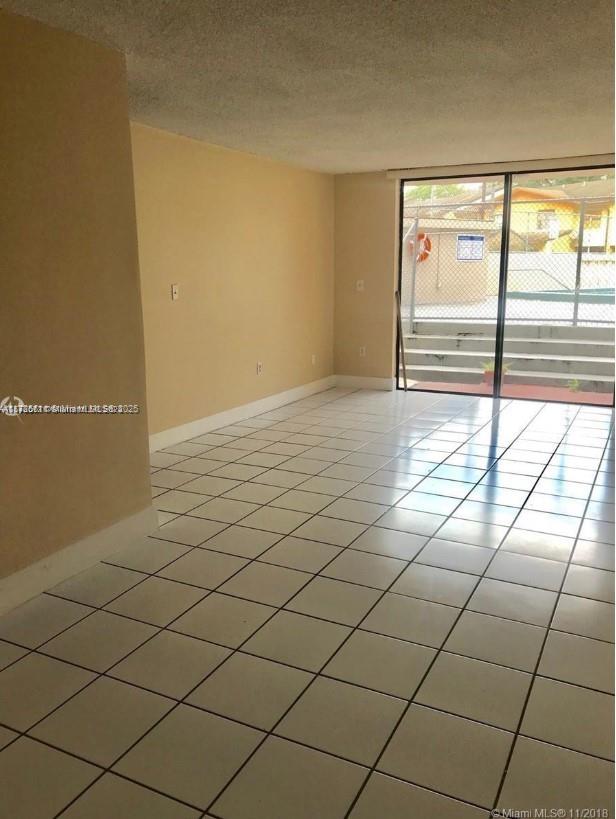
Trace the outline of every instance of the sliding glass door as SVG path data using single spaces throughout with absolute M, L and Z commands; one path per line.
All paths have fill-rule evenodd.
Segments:
M 403 350 L 398 347 L 398 379 L 402 387 L 404 374 L 409 389 L 492 395 L 601 404 L 612 404 L 614 383 L 614 185 L 612 168 L 544 174 L 524 174 L 403 182 L 401 193 L 400 290 Z
M 458 392 L 491 392 L 494 374 L 495 344 L 502 231 L 495 202 L 503 189 L 505 179 L 501 176 L 458 180 L 437 180 L 425 183 L 407 183 L 403 184 L 401 250 L 401 302 L 407 381 L 413 389 Z
M 585 171 L 515 175 L 512 181 L 501 394 L 505 396 L 599 404 L 612 404 L 614 388 L 614 171 Z

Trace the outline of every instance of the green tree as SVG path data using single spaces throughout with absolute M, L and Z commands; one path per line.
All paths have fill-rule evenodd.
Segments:
M 405 201 L 413 201 L 435 199 L 444 199 L 464 193 L 465 189 L 462 185 L 453 183 L 443 184 L 431 185 L 429 184 L 405 186 L 404 193 Z

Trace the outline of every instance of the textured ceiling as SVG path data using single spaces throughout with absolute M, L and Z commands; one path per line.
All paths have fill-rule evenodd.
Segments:
M 341 172 L 604 153 L 612 151 L 612 0 L 300 0 L 0 0 L 5 8 L 123 49 L 127 54 L 132 119 L 216 144 L 330 172 Z

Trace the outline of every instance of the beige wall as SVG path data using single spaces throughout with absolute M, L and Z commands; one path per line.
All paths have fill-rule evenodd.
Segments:
M 142 414 L 124 417 L 31 415 L 20 419 L 0 416 L 0 577 L 10 573 L 96 531 L 149 506 L 143 346 L 124 59 L 121 55 L 75 36 L 0 11 L 0 186 L 1 196 L 0 235 L 2 352 L 0 356 L 0 396 L 17 395 L 27 403 L 140 403 Z
M 375 173 L 340 175 L 335 178 L 335 221 L 336 231 L 335 262 L 336 268 L 335 311 L 335 370 L 336 374 L 386 378 L 392 377 L 394 372 L 395 330 L 394 294 L 397 280 L 398 182 L 386 178 L 384 173 Z M 356 288 L 356 280 L 364 280 L 364 291 L 359 293 Z M 359 347 L 366 347 L 366 357 L 359 357 Z
M 140 125 L 132 125 L 132 136 L 145 335 L 147 384 L 150 433 L 156 433 L 332 374 L 333 320 L 333 231 L 334 177 L 297 169 L 242 153 L 238 153 Z M 179 283 L 180 300 L 171 301 L 171 283 Z M 263 362 L 263 374 L 256 375 L 257 361 Z
M 451 229 L 449 233 L 441 229 L 431 229 L 429 223 L 425 225 L 420 224 L 420 232 L 425 232 L 431 243 L 431 251 L 427 258 L 415 262 L 416 281 L 414 297 L 416 305 L 455 304 L 466 304 L 484 300 L 488 291 L 489 253 L 487 249 L 490 236 L 490 232 L 470 227 L 469 222 L 460 221 L 459 231 L 485 236 L 484 259 L 471 261 L 462 261 L 458 259 L 458 234 Z M 417 253 L 412 244 L 414 229 L 413 222 L 411 228 L 405 227 L 410 238 L 403 242 L 402 253 L 403 286 L 402 301 L 404 308 L 410 308 L 413 292 L 412 286 L 414 257 Z

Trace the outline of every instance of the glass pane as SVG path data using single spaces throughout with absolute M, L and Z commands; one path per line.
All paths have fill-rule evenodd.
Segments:
M 401 240 L 401 300 L 406 372 L 409 388 L 490 394 L 493 390 L 495 335 L 501 243 L 503 176 L 475 179 L 436 180 L 432 182 L 404 183 Z M 400 360 L 399 383 L 402 387 L 403 364 Z
M 586 403 L 612 404 L 614 384 L 614 274 L 615 270 L 614 173 L 608 170 L 517 175 L 513 176 L 504 346 L 502 394 L 511 397 Z

